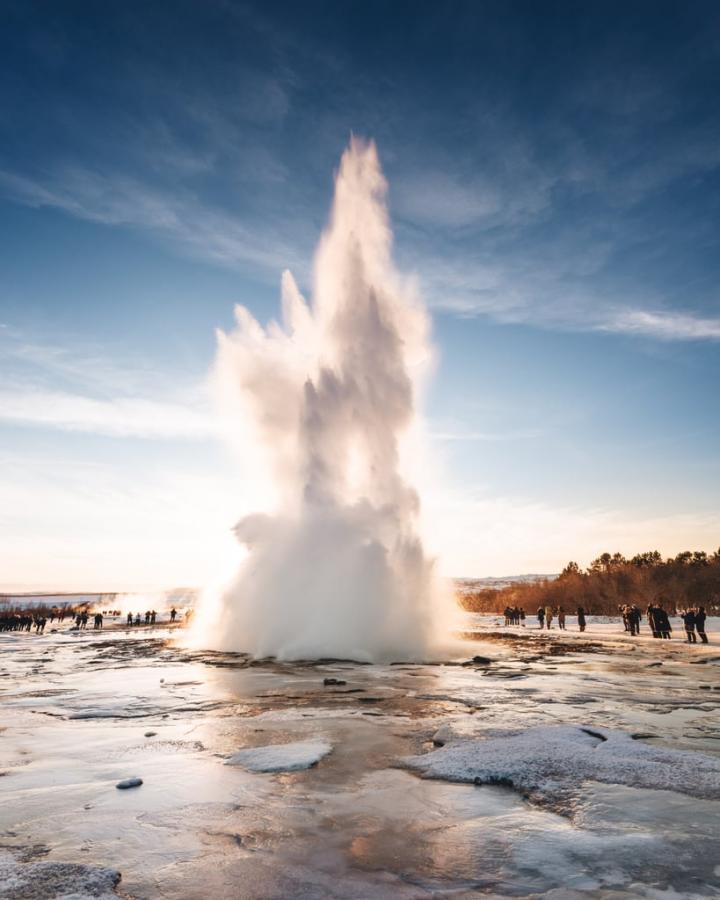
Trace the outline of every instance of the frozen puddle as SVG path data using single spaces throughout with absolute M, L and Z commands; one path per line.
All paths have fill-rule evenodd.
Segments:
M 250 772 L 267 773 L 273 773 L 294 771 L 306 769 L 316 765 L 332 751 L 332 745 L 324 740 L 310 740 L 243 749 L 233 754 L 226 759 L 226 764 L 241 766 Z
M 121 879 L 120 873 L 112 869 L 102 867 L 68 863 L 45 862 L 19 863 L 11 854 L 0 851 L 0 899 L 9 900 L 72 900 L 118 900 L 114 889 Z
M 495 733 L 485 738 L 455 738 L 452 729 L 444 728 L 436 733 L 435 741 L 445 745 L 425 755 L 406 758 L 405 763 L 429 777 L 465 783 L 506 785 L 537 799 L 550 801 L 576 794 L 583 783 L 589 781 L 640 788 L 672 791 L 703 799 L 720 799 L 720 759 L 696 752 L 654 747 L 634 739 L 627 733 L 600 727 L 540 726 L 518 732 Z

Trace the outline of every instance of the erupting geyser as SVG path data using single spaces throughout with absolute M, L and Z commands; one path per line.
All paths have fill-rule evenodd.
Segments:
M 244 307 L 237 308 L 237 330 L 220 336 L 215 375 L 227 409 L 254 450 L 258 479 L 269 474 L 275 496 L 268 508 L 241 519 L 234 531 L 248 552 L 234 581 L 222 591 L 206 597 L 196 618 L 196 638 L 207 645 L 285 659 L 332 657 L 376 661 L 421 658 L 442 631 L 447 602 L 418 534 L 419 496 L 403 477 L 401 445 L 415 425 L 414 397 L 420 373 L 430 357 L 427 318 L 411 283 L 395 270 L 391 257 L 392 236 L 385 204 L 386 187 L 374 144 L 353 139 L 340 164 L 330 222 L 315 256 L 313 304 L 307 305 L 288 271 L 282 282 L 283 323 L 262 328 Z

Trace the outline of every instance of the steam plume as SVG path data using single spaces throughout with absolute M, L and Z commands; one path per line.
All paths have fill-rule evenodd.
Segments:
M 286 659 L 336 657 L 375 661 L 423 657 L 437 631 L 442 601 L 417 529 L 419 499 L 402 475 L 401 446 L 415 424 L 415 394 L 420 373 L 431 357 L 427 318 L 411 283 L 396 272 L 391 259 L 392 238 L 385 201 L 386 187 L 374 145 L 354 138 L 341 159 L 330 220 L 315 257 L 313 303 L 308 306 L 288 271 L 282 278 L 282 323 L 262 328 L 245 308 L 236 308 L 237 328 L 230 334 L 220 333 L 216 365 L 217 384 L 244 446 L 254 448 L 253 470 L 258 484 L 265 475 L 274 495 L 266 508 L 239 521 L 234 532 L 249 552 L 233 582 L 201 607 L 196 627 L 204 644 Z

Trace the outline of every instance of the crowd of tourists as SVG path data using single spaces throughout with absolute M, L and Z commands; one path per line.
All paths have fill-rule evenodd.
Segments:
M 48 622 L 52 624 L 57 620 L 59 624 L 69 617 L 73 627 L 80 630 L 86 629 L 90 616 L 87 610 L 75 613 L 69 613 L 65 611 L 59 612 L 53 610 L 47 614 L 16 613 L 0 615 L 0 631 L 8 631 L 29 632 L 34 631 L 39 634 L 43 633 Z M 94 629 L 99 629 L 103 627 L 103 614 L 99 612 L 93 616 Z
M 43 633 L 47 620 L 45 616 L 37 616 L 26 614 L 9 614 L 0 616 L 0 632 L 14 631 L 19 632 L 29 632 L 34 629 L 38 633 Z
M 524 609 L 519 607 L 506 607 L 504 611 L 505 621 L 505 625 L 524 625 L 526 616 Z
M 544 607 L 539 607 L 537 611 L 537 616 L 538 624 L 540 629 L 550 629 L 554 620 L 557 620 L 557 625 L 560 630 L 566 630 L 566 613 L 563 606 L 553 607 L 548 605 Z M 585 630 L 586 622 L 584 612 L 581 607 L 578 607 L 578 623 L 581 632 Z
M 640 635 L 641 625 L 644 617 L 652 637 L 659 639 L 671 639 L 672 627 L 669 614 L 661 605 L 653 604 L 648 605 L 644 616 L 639 606 L 627 604 L 619 607 L 619 612 L 626 632 L 633 636 Z M 683 623 L 686 638 L 689 643 L 697 643 L 699 636 L 701 643 L 708 643 L 706 628 L 707 613 L 703 605 L 676 612 Z M 546 630 L 552 629 L 555 622 L 559 630 L 566 630 L 566 613 L 564 607 L 547 605 L 538 608 L 536 616 L 539 628 Z M 522 607 L 513 607 L 507 606 L 504 611 L 505 626 L 525 626 L 526 614 Z M 583 607 L 579 606 L 576 611 L 578 630 L 584 632 L 587 626 L 587 613 Z
M 566 630 L 566 614 L 563 606 L 556 607 L 547 606 L 538 608 L 537 617 L 539 628 L 551 629 L 553 621 L 557 621 L 558 628 L 562 630 Z M 525 626 L 526 614 L 524 608 L 520 607 L 508 607 L 504 610 L 505 626 L 516 625 Z M 586 625 L 585 614 L 581 607 L 578 607 L 578 622 L 581 631 L 584 631 Z
M 103 628 L 105 618 L 120 619 L 123 614 L 120 610 L 111 610 L 91 612 L 86 608 L 75 609 L 65 607 L 35 612 L 23 611 L 0 611 L 0 631 L 29 632 L 43 633 L 47 624 L 61 623 L 69 621 L 71 630 L 85 631 L 91 620 L 95 631 Z M 152 609 L 141 613 L 128 612 L 124 621 L 126 625 L 134 628 L 143 625 L 151 626 L 156 625 L 159 614 L 156 610 Z M 169 622 L 173 624 L 182 621 L 187 625 L 192 618 L 192 609 L 186 610 L 182 618 L 174 605 L 169 612 Z
M 684 610 L 679 610 L 677 614 L 682 620 L 686 637 L 688 643 L 697 643 L 698 635 L 703 643 L 709 643 L 705 628 L 707 616 L 705 607 L 698 606 Z M 673 631 L 668 612 L 660 605 L 651 604 L 647 607 L 646 614 L 647 624 L 653 638 L 670 640 Z M 635 605 L 624 605 L 619 608 L 624 624 L 625 630 L 633 636 L 640 634 L 640 625 L 643 617 L 640 609 Z
M 697 643 L 697 637 L 698 635 L 703 643 L 708 643 L 708 638 L 705 630 L 707 615 L 703 605 L 680 612 L 680 616 L 683 622 L 687 637 L 688 643 Z
M 137 612 L 133 617 L 133 612 L 128 612 L 126 621 L 128 626 L 139 626 L 143 624 L 148 625 L 155 625 L 156 623 L 157 612 L 153 609 L 145 612 L 144 616 Z
M 127 626 L 134 627 L 145 625 L 155 625 L 158 614 L 156 610 L 146 610 L 144 614 L 128 612 L 126 620 Z M 173 606 L 170 611 L 169 618 L 170 624 L 175 623 L 178 619 L 178 610 Z M 191 610 L 185 612 L 185 618 L 186 622 L 190 620 Z

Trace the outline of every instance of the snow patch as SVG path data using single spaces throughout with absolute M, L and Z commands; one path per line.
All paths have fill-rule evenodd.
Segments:
M 0 897 L 10 900 L 88 900 L 118 900 L 114 888 L 122 878 L 119 872 L 108 868 L 70 863 L 40 862 L 21 864 L 14 859 L 11 854 L 0 852 Z
M 332 751 L 332 745 L 324 739 L 304 741 L 258 747 L 241 750 L 225 759 L 225 764 L 241 766 L 249 771 L 270 773 L 279 772 L 295 771 L 309 768 L 315 765 Z
M 405 764 L 424 773 L 428 777 L 457 782 L 507 785 L 542 800 L 561 800 L 576 792 L 582 782 L 588 781 L 670 791 L 706 799 L 720 799 L 720 759 L 696 752 L 655 747 L 633 739 L 625 732 L 594 726 L 587 728 L 565 725 L 535 727 L 519 732 L 496 732 L 483 739 L 454 739 L 452 729 L 443 729 L 439 736 L 446 745 L 427 754 L 404 759 Z

